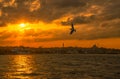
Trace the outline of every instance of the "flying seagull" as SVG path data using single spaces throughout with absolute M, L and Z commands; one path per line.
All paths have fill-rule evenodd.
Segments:
M 70 34 L 73 34 L 73 32 L 76 32 L 76 28 L 75 30 L 74 25 L 75 24 L 71 23 L 71 27 L 70 31 L 71 29 Z

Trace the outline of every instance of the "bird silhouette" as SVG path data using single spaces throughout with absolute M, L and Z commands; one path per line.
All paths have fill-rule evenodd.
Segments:
M 70 34 L 73 34 L 73 32 L 76 32 L 76 28 L 75 30 L 74 25 L 75 24 L 71 23 L 71 27 L 70 31 L 71 29 Z

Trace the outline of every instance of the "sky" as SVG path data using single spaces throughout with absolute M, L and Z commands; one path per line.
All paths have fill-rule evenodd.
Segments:
M 63 43 L 66 47 L 70 46 L 75 47 L 90 47 L 95 44 L 99 47 L 113 48 L 117 48 L 120 49 L 120 0 L 0 0 L 0 46 L 19 46 L 40 47 L 61 47 Z M 71 22 L 73 22 L 76 30 L 76 32 L 71 35 L 69 34 L 71 26 L 70 25 Z

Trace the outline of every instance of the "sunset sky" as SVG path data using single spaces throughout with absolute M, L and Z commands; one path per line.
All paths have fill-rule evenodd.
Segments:
M 80 47 L 90 47 L 94 44 L 96 44 L 100 47 L 113 48 L 119 48 L 120 50 L 120 0 L 0 0 L 0 46 L 22 46 L 37 47 L 41 46 L 42 47 L 61 47 L 63 43 L 67 46 Z M 69 34 L 71 26 L 70 27 L 70 22 L 73 22 L 77 31 L 71 35 Z

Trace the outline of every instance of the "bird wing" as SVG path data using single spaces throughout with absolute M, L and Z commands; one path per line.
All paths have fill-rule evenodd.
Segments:
M 73 30 L 74 28 L 74 24 L 72 22 L 71 26 Z
M 73 30 L 71 30 L 70 33 L 71 34 L 75 31 Z

